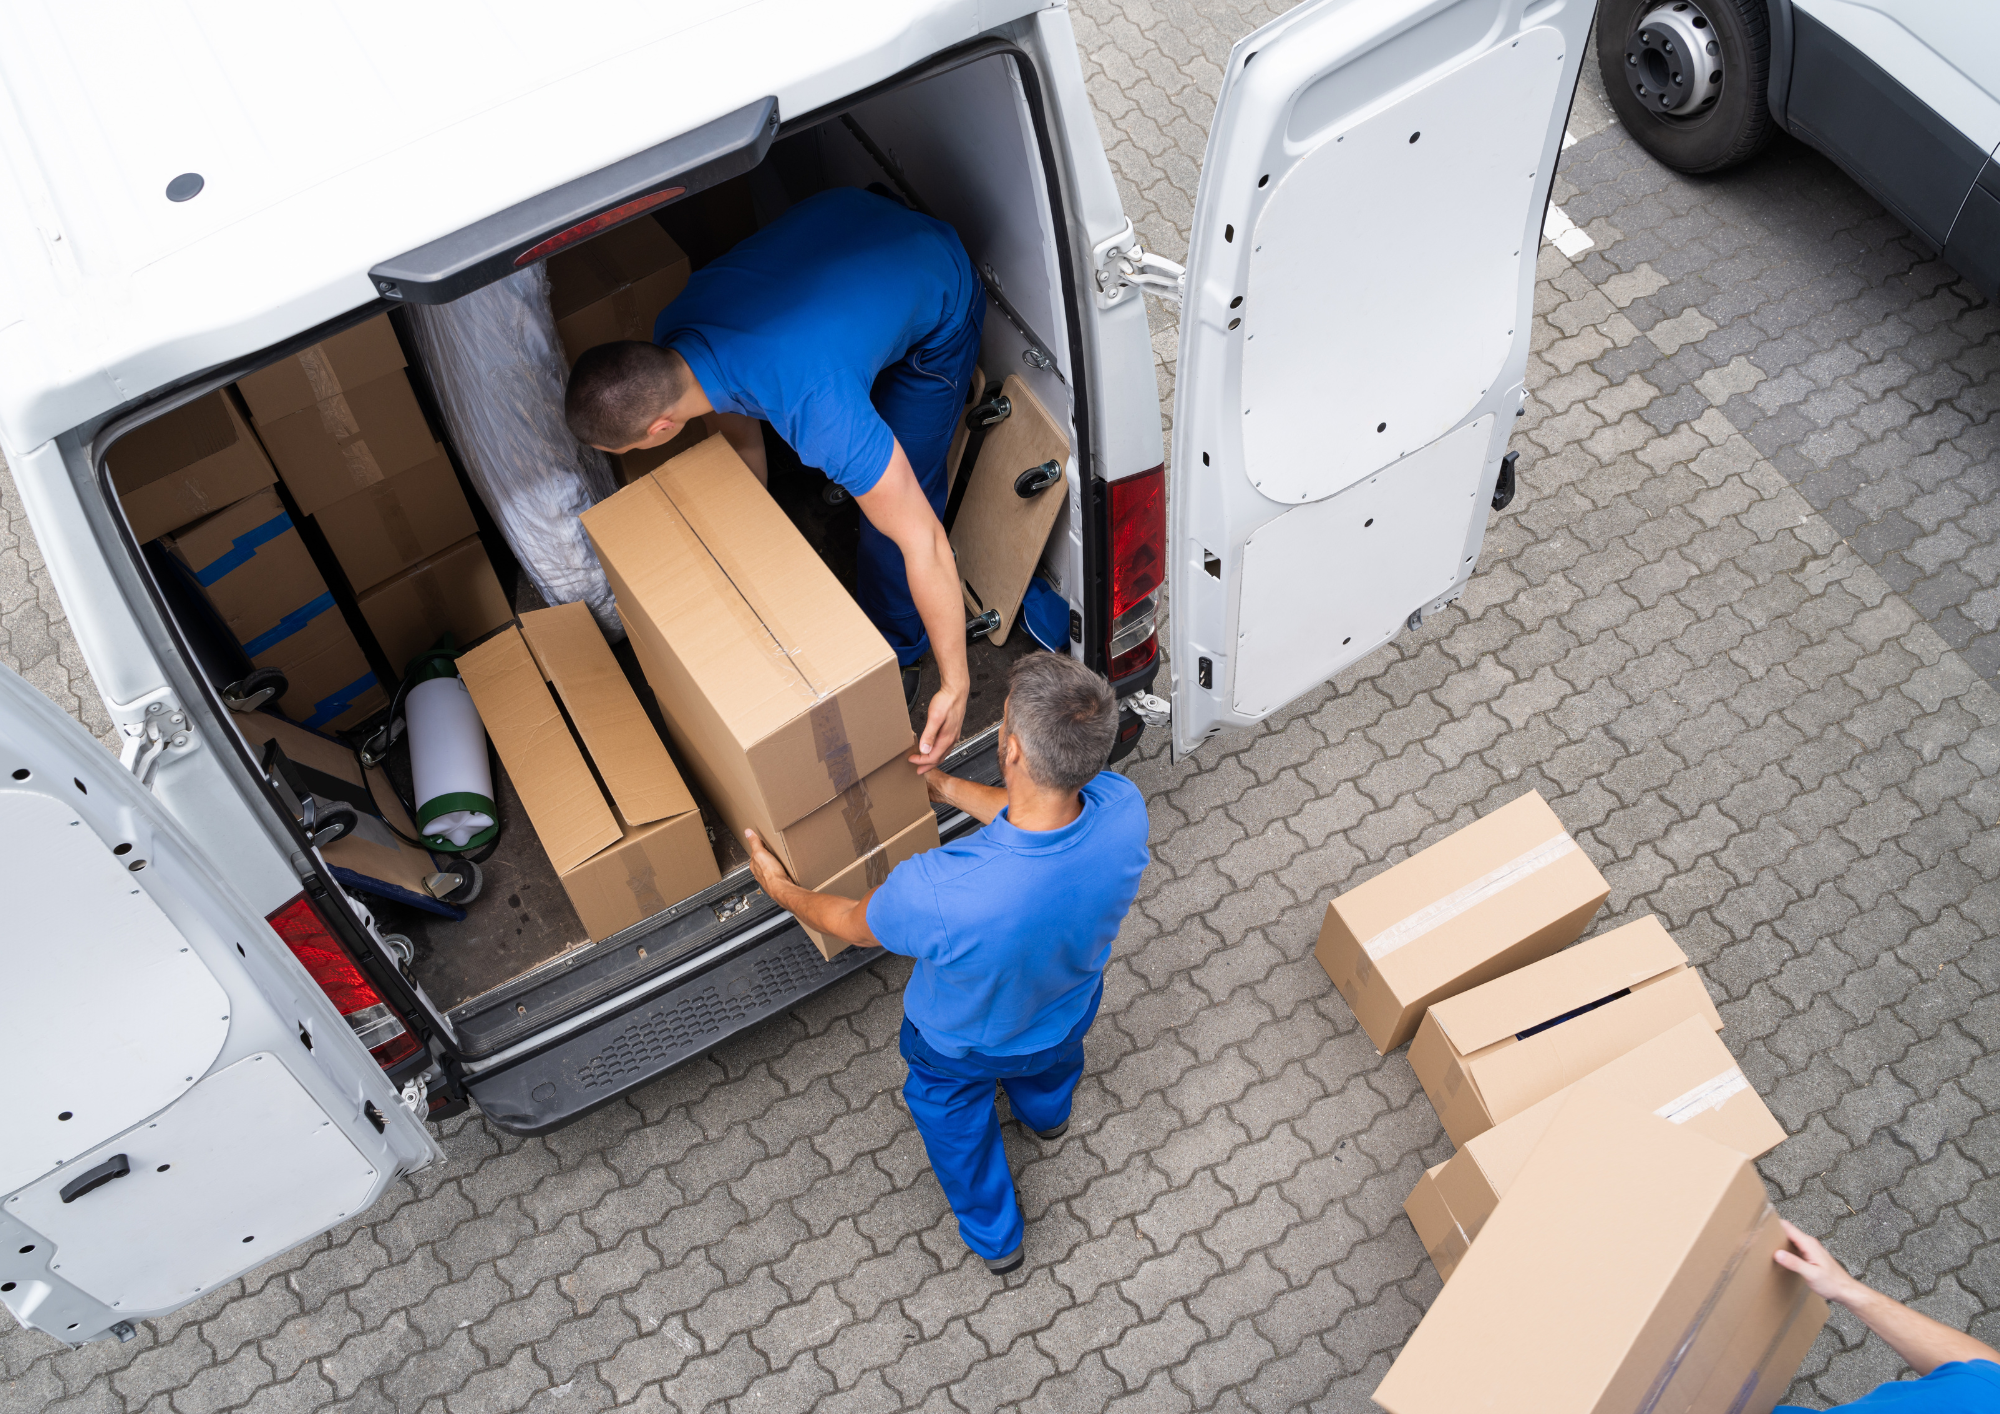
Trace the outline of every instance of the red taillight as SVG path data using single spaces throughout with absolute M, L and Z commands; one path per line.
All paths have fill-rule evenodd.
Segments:
M 1166 499 L 1164 467 L 1157 467 L 1109 484 L 1111 557 L 1112 621 L 1107 647 L 1108 675 L 1114 682 L 1146 667 L 1157 654 L 1157 614 L 1159 594 L 1165 577 Z
M 389 1067 L 415 1054 L 420 1046 L 403 1021 L 356 966 L 337 938 L 328 930 L 304 894 L 269 916 L 267 921 L 304 966 L 381 1066 Z
M 587 239 L 680 196 L 686 192 L 686 187 L 676 186 L 638 198 L 599 214 L 544 240 L 516 257 L 513 263 L 516 269 L 531 264 L 575 243 Z

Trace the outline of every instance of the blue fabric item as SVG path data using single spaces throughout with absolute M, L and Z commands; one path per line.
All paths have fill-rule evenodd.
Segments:
M 856 497 L 871 489 L 889 464 L 893 424 L 870 400 L 881 374 L 911 354 L 935 353 L 954 341 L 981 285 L 953 228 L 862 189 L 836 188 L 808 198 L 691 276 L 682 293 L 659 314 L 653 341 L 681 353 L 716 409 L 768 421 L 807 465 L 819 467 Z
M 196 571 L 196 578 L 203 587 L 211 587 L 229 573 L 247 563 L 253 558 L 258 547 L 276 538 L 293 527 L 288 514 L 281 513 L 232 540 L 232 548 L 207 565 Z
M 241 645 L 245 653 L 254 658 L 303 628 L 318 615 L 334 608 L 334 601 L 329 591 L 321 595 L 283 617 L 276 625 Z
M 1041 647 L 1052 652 L 1069 653 L 1069 622 L 1070 604 L 1044 579 L 1038 575 L 1031 579 L 1019 614 L 1030 634 Z
M 1872 1414 L 1991 1414 L 2000 1409 L 2000 1364 L 1984 1359 L 1952 1362 L 1939 1366 L 1920 1379 L 1888 1381 L 1856 1401 L 1832 1407 L 1837 1410 L 1854 1410 Z M 1791 1411 L 1795 1414 L 1816 1414 L 1802 1406 L 1780 1405 L 1773 1411 Z
M 315 703 L 312 711 L 302 725 L 316 729 L 323 727 L 340 716 L 352 705 L 353 701 L 377 683 L 376 675 L 370 671 L 354 682 Z
M 1082 1039 L 1095 1017 L 1101 997 L 1101 979 L 1088 995 L 1083 1015 L 1055 1045 L 1029 1054 L 999 1057 L 970 1053 L 955 1057 L 938 1053 L 905 1014 L 898 1046 L 910 1070 L 903 1091 L 935 1173 L 957 1217 L 962 1241 L 981 1257 L 994 1258 L 1013 1252 L 1023 1241 L 1024 1225 L 1001 1138 L 993 1089 L 996 1078 L 1006 1092 L 1015 1117 L 1039 1132 L 1054 1128 L 1069 1118 L 1073 1093 L 1083 1069 Z
M 869 931 L 887 950 L 915 958 L 916 968 L 904 989 L 905 1014 L 921 1029 L 930 1048 L 943 1055 L 1019 1056 L 1056 1045 L 1091 1005 L 1112 945 L 1148 860 L 1148 817 L 1138 787 L 1106 770 L 1083 786 L 1081 815 L 1062 829 L 1038 832 L 1016 829 L 1003 812 L 982 830 L 905 860 L 868 899 Z

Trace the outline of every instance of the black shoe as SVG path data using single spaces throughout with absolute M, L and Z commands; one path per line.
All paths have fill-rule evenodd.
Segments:
M 901 670 L 903 691 L 907 708 L 914 705 L 919 687 L 921 673 L 918 667 L 909 667 Z
M 1037 1137 L 1045 1141 L 1057 1141 L 1065 1135 L 1071 1122 L 1067 1119 L 1050 1129 L 1034 1131 Z
M 989 1271 L 996 1275 L 1004 1275 L 1019 1269 L 1024 1263 L 1024 1244 L 1017 1246 L 1012 1252 L 1000 1257 L 983 1259 Z

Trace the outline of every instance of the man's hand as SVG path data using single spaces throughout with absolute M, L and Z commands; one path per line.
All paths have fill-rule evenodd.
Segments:
M 866 909 L 875 889 L 857 901 L 800 887 L 754 829 L 745 829 L 745 839 L 751 870 L 759 885 L 772 900 L 819 933 L 860 947 L 880 947 L 869 928 Z
M 1781 1248 L 1773 1253 L 1774 1262 L 1801 1276 L 1811 1290 L 1824 1300 L 1844 1306 L 1895 1350 L 1918 1375 L 1928 1375 L 1941 1364 L 1978 1359 L 2000 1363 L 1999 1351 L 1877 1291 L 1850 1275 L 1819 1241 L 1787 1221 L 1779 1219 L 1794 1251 Z
M 789 909 L 785 894 L 789 892 L 803 892 L 792 879 L 784 865 L 768 848 L 754 829 L 744 831 L 751 871 L 759 886 L 774 901 Z
M 920 774 L 929 773 L 942 761 L 959 739 L 966 707 L 966 692 L 943 685 L 932 697 L 929 704 L 925 728 L 920 737 L 918 753 L 909 759 L 918 766 Z M 931 636 L 934 647 L 938 639 L 933 632 Z
M 1851 1276 L 1817 1239 L 1782 1218 L 1780 1222 L 1795 1252 L 1781 1248 L 1773 1254 L 1774 1261 L 1801 1276 L 1812 1291 L 1822 1299 L 1851 1307 L 1856 1299 L 1872 1291 Z

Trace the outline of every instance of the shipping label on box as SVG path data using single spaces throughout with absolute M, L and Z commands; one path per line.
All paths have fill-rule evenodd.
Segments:
M 711 801 L 733 832 L 754 828 L 769 838 L 827 804 L 909 749 L 913 742 L 894 652 L 722 437 L 717 435 L 582 514 L 582 520 L 616 595 L 619 613 L 676 743 Z
M 416 655 L 432 647 L 449 630 L 461 646 L 475 641 L 512 618 L 511 606 L 476 535 L 412 566 L 357 596 L 360 610 L 394 671 L 401 674 Z
M 1532 791 L 1335 899 L 1327 911 L 1315 954 L 1379 1051 L 1384 1054 L 1409 1040 L 1427 1006 L 1553 952 L 1578 937 L 1608 896 L 1609 886 L 1537 792 Z
M 1696 1017 L 1718 1032 L 1723 1023 L 1701 980 L 1657 919 L 1648 916 L 1430 1007 L 1411 1047 L 1410 1061 L 1454 1143 L 1461 1145 L 1687 1018 Z
M 236 386 L 244 398 L 254 421 L 265 425 L 406 367 L 405 357 L 386 313 L 350 328 L 292 356 L 238 380 Z
M 650 342 L 657 315 L 682 291 L 691 273 L 688 258 L 657 221 L 642 217 L 551 257 L 546 264 L 557 333 L 570 365 L 584 350 L 599 344 L 618 341 Z
M 895 867 L 915 855 L 939 846 L 940 838 L 934 814 L 926 810 L 923 816 L 862 858 L 855 861 L 834 877 L 818 885 L 813 891 L 858 901 L 884 882 Z M 800 926 L 824 956 L 830 959 L 850 946 L 847 942 L 824 935 L 801 921 Z
M 267 423 L 260 423 L 257 431 L 302 514 L 310 514 L 434 457 L 439 449 L 403 370 L 397 370 Z
M 458 668 L 533 826 L 590 938 L 595 941 L 628 927 L 719 881 L 719 868 L 695 803 L 585 605 L 573 604 L 523 615 L 521 630 L 510 628 L 458 657 Z
M 112 483 L 137 540 L 147 542 L 225 508 L 278 479 L 260 444 L 226 392 L 217 391 L 169 412 L 123 435 L 106 455 Z
M 434 457 L 320 509 L 314 517 L 356 593 L 361 592 L 477 533 L 476 521 L 443 448 L 434 446 Z

